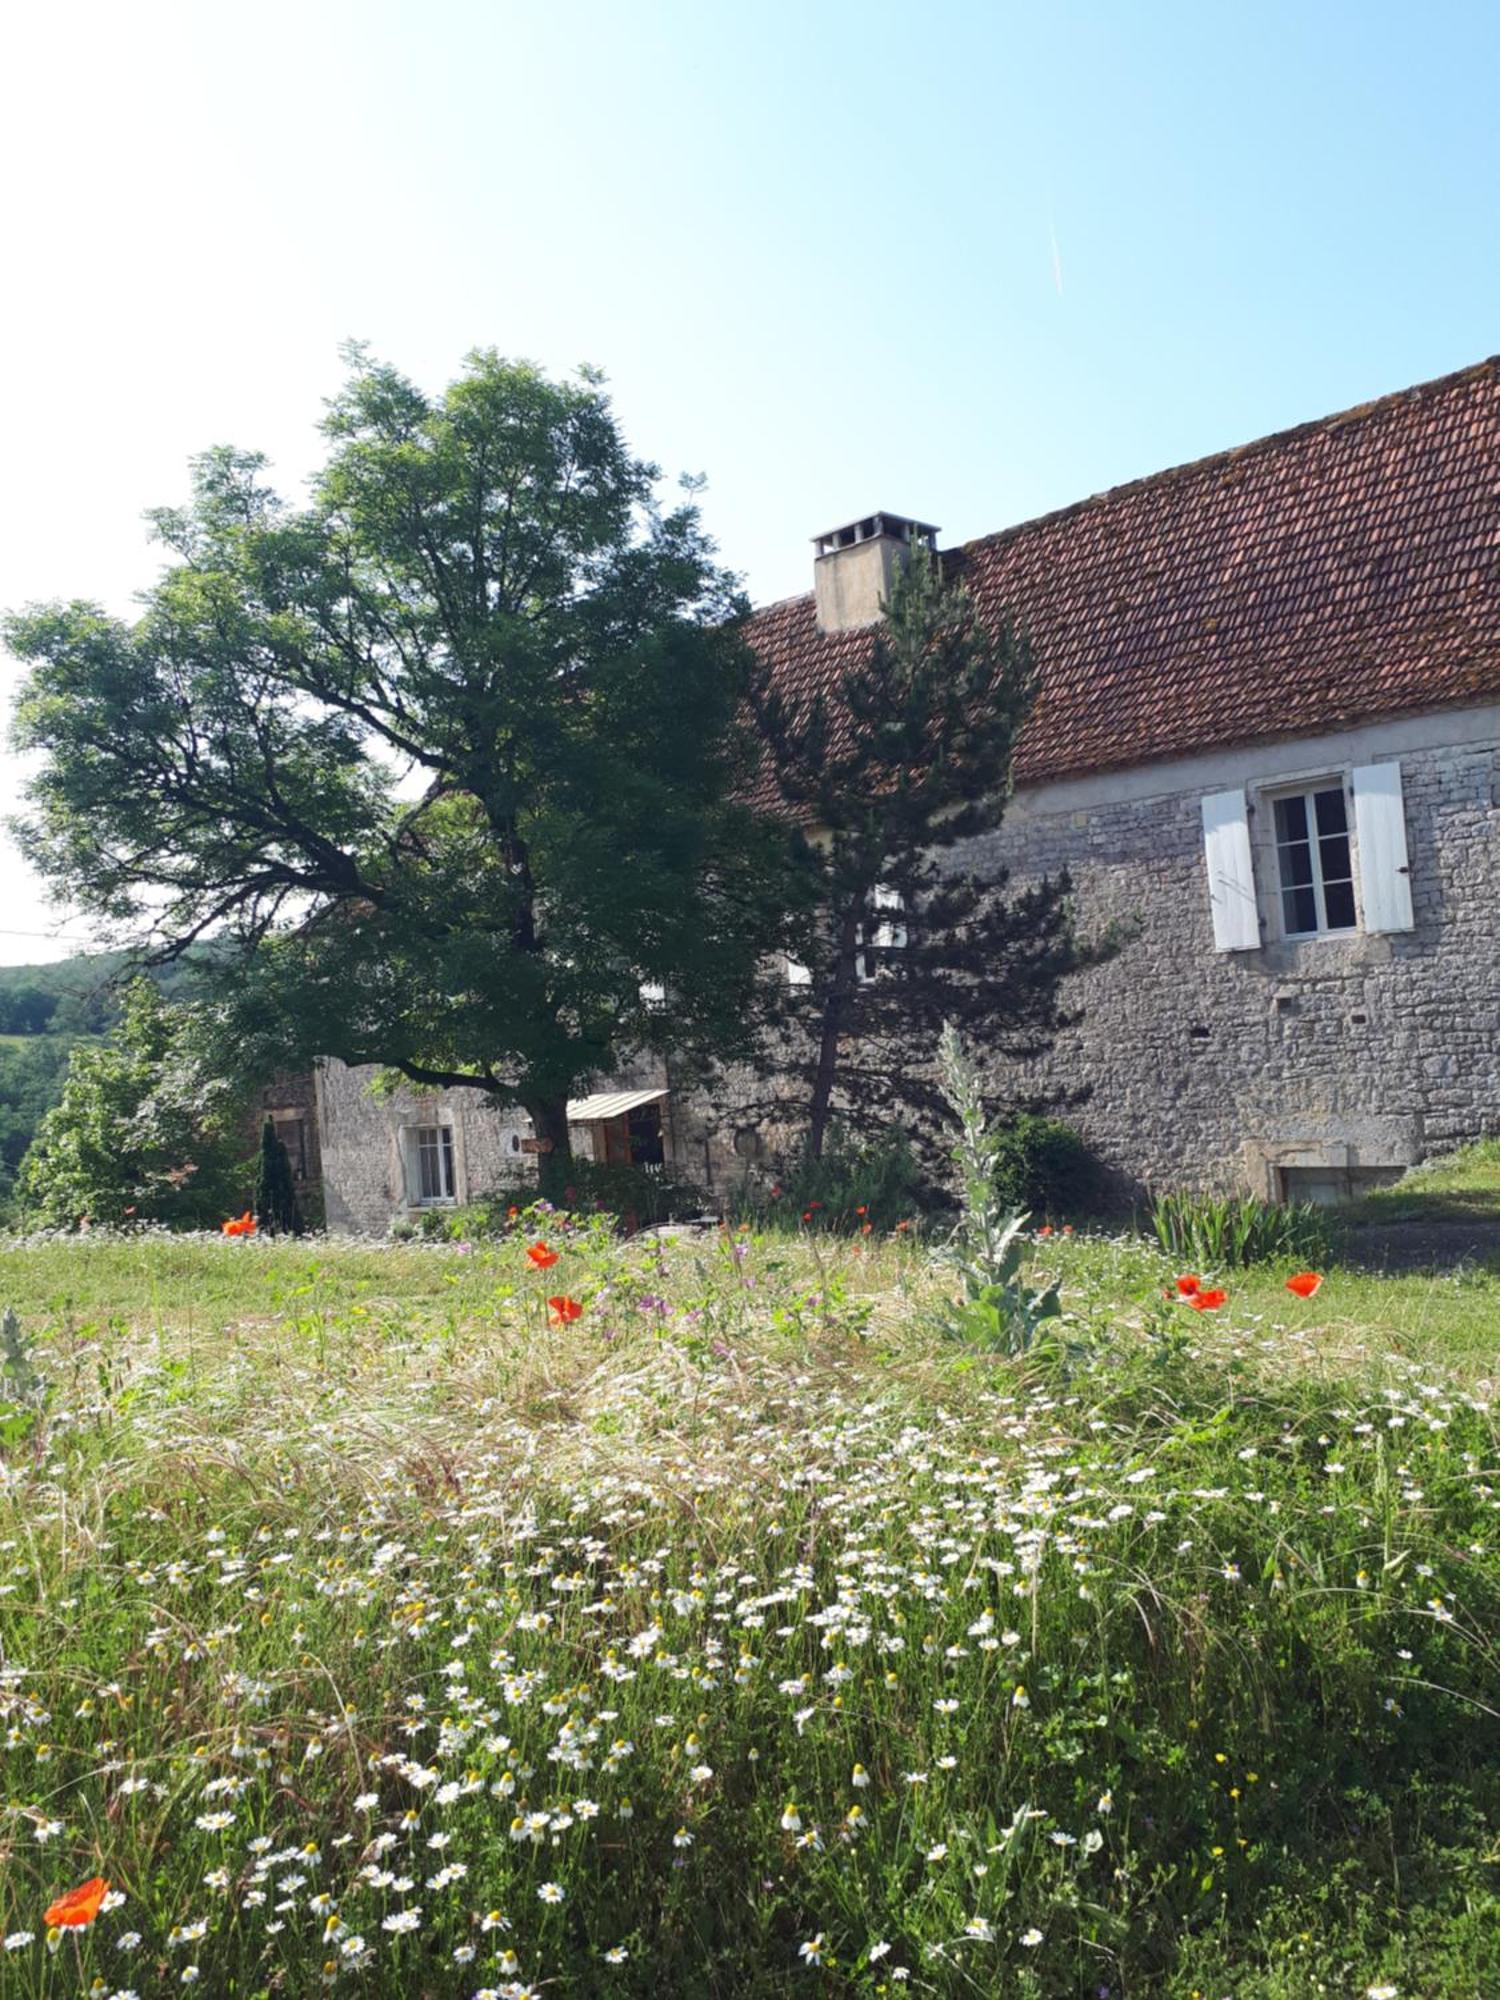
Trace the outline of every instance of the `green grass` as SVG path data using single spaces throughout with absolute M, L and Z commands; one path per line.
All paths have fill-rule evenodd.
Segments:
M 1338 1214 L 1341 1222 L 1356 1226 L 1402 1223 L 1500 1223 L 1500 1139 L 1489 1139 L 1416 1168 L 1391 1186 L 1374 1191 Z
M 187 1967 L 214 1997 L 320 1992 L 395 1996 L 884 1994 L 1274 2000 L 1393 1987 L 1406 2000 L 1477 2000 L 1500 1991 L 1500 1447 L 1488 1394 L 1498 1366 L 1491 1280 L 1384 1280 L 1334 1271 L 1305 1305 L 1269 1270 L 1232 1275 L 1218 1314 L 1167 1302 L 1173 1268 L 1139 1239 L 1049 1239 L 1035 1261 L 1062 1276 L 1070 1317 L 1022 1364 L 939 1342 L 929 1317 L 944 1279 L 917 1247 L 776 1238 L 617 1244 L 588 1229 L 538 1274 L 517 1237 L 477 1250 L 91 1238 L 0 1248 L 0 1305 L 13 1300 L 52 1392 L 43 1412 L 11 1415 L 0 1503 L 0 1933 L 34 1936 L 0 1958 L 5 1996 L 180 1992 Z M 126 1899 L 51 1952 L 40 1919 L 52 1895 L 98 1872 Z M 585 1306 L 566 1332 L 546 1324 L 550 1293 Z

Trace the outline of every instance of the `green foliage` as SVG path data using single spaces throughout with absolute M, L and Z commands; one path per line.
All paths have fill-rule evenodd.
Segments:
M 752 684 L 752 703 L 784 796 L 819 833 L 802 858 L 816 897 L 816 921 L 800 953 L 810 980 L 785 990 L 760 1057 L 781 1092 L 791 1076 L 806 1114 L 808 1151 L 817 1156 L 833 1119 L 878 1133 L 898 1115 L 924 1153 L 939 1149 L 943 1110 L 928 1058 L 943 1022 L 951 1018 L 985 1052 L 1018 1060 L 1036 1054 L 1068 1019 L 1059 992 L 1067 975 L 1113 950 L 1113 942 L 1086 947 L 1073 934 L 1068 877 L 1045 880 L 1008 899 L 1005 875 L 959 865 L 957 845 L 999 828 L 1009 799 L 1011 755 L 1036 693 L 1037 669 L 1028 638 L 1005 617 L 986 620 L 963 588 L 947 583 L 931 552 L 918 546 L 895 576 L 871 647 L 853 652 L 835 692 L 798 701 L 777 686 L 769 665 Z
M 75 1045 L 59 1101 L 44 1115 L 18 1176 L 15 1199 L 27 1225 L 56 1228 L 156 1221 L 179 1227 L 213 1226 L 230 1208 L 243 1205 L 249 1175 L 243 1171 L 239 1124 L 243 1101 L 232 1089 L 207 1077 L 195 1055 L 192 1013 L 165 1003 L 151 982 L 140 978 L 126 990 L 122 1023 L 110 1043 Z
M 959 1175 L 961 1215 L 948 1256 L 962 1281 L 962 1297 L 945 1305 L 941 1323 L 949 1337 L 1013 1356 L 1027 1352 L 1043 1322 L 1061 1315 L 1059 1286 L 1031 1287 L 1022 1279 L 1025 1214 L 1007 1211 L 1001 1199 L 998 1171 L 1002 1135 L 988 1123 L 978 1074 L 953 1023 L 945 1023 L 939 1045 L 939 1063 L 944 1093 L 960 1125 L 953 1156 Z
M 539 1199 L 536 1179 L 528 1178 L 494 1188 L 478 1200 L 458 1207 L 426 1209 L 398 1230 L 399 1235 L 446 1241 L 477 1241 L 515 1233 L 518 1220 L 553 1214 L 610 1216 L 627 1230 L 690 1218 L 703 1212 L 703 1196 L 691 1185 L 623 1163 L 607 1165 L 576 1157 L 569 1162 L 568 1177 L 555 1200 Z
M 257 1164 L 254 1207 L 258 1228 L 270 1234 L 302 1235 L 305 1225 L 298 1204 L 294 1177 L 287 1148 L 276 1132 L 274 1120 L 268 1116 L 263 1121 Z
M 899 1129 L 863 1136 L 835 1123 L 820 1158 L 803 1154 L 791 1160 L 766 1185 L 748 1184 L 736 1190 L 728 1206 L 733 1216 L 836 1234 L 860 1234 L 866 1229 L 888 1231 L 912 1222 L 923 1206 L 924 1194 L 919 1166 L 907 1135 Z
M 59 1003 L 59 996 L 38 983 L 23 983 L 0 988 L 0 1035 L 39 1035 L 48 1032 Z
M 1037 1213 L 1056 1220 L 1083 1218 L 1097 1214 L 1104 1196 L 1102 1165 L 1078 1132 L 1063 1121 L 1033 1113 L 1017 1113 L 1004 1120 L 995 1130 L 995 1179 L 998 1198 L 1007 1209 Z
M 1327 1257 L 1330 1238 L 1326 1218 L 1319 1209 L 1303 1204 L 1272 1205 L 1252 1196 L 1214 1196 L 1186 1190 L 1159 1194 L 1153 1201 L 1151 1224 L 1162 1249 L 1175 1259 L 1210 1269 L 1240 1268 L 1284 1257 L 1312 1261 Z
M 5 635 L 29 670 L 16 706 L 17 746 L 41 754 L 22 837 L 29 858 L 85 908 L 181 945 L 206 933 L 227 943 L 202 966 L 216 991 L 220 1070 L 260 1076 L 322 1055 L 389 1066 L 423 1087 L 473 1086 L 495 1102 L 522 1105 L 554 1148 L 540 1169 L 549 1188 L 568 1180 L 567 1099 L 577 1085 L 669 1040 L 683 1066 L 707 1066 L 747 1047 L 757 985 L 797 893 L 785 828 L 744 805 L 749 746 L 740 724 L 750 660 L 737 621 L 743 604 L 691 505 L 660 506 L 657 468 L 631 455 L 596 373 L 563 382 L 484 350 L 435 398 L 359 350 L 322 426 L 329 451 L 307 508 L 295 513 L 267 488 L 257 455 L 221 448 L 196 460 L 191 504 L 152 516 L 171 561 L 133 626 L 77 602 L 12 617 Z M 412 769 L 426 782 L 415 799 L 398 778 Z
M 0 1042 L 0 1212 L 7 1208 L 17 1172 L 43 1117 L 60 1096 L 73 1042 L 63 1035 L 36 1035 Z
M 125 953 L 82 954 L 47 964 L 0 967 L 0 1033 L 72 1035 L 104 1034 L 119 1017 L 118 983 L 130 963 Z
M 27 1439 L 45 1414 L 51 1391 L 46 1377 L 37 1367 L 32 1343 L 23 1336 L 19 1317 L 11 1307 L 0 1313 L 0 1450 L 16 1447 Z

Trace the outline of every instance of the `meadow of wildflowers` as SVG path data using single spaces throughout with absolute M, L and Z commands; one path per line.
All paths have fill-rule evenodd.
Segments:
M 934 1333 L 944 1276 L 912 1242 L 714 1235 L 628 1242 L 533 1211 L 499 1242 L 395 1250 L 237 1240 L 11 1243 L 0 1250 L 0 1301 L 18 1299 L 33 1379 L 0 1430 L 0 1994 L 25 1995 L 567 1995 L 944 1994 L 1284 2000 L 1315 1993 L 1435 2000 L 1500 1993 L 1500 1464 L 1487 1378 L 1331 1343 L 1340 1277 L 1252 1313 L 1230 1278 L 1222 1306 L 1195 1311 L 1153 1250 L 1053 1238 L 1032 1253 L 1069 1311 L 1022 1361 L 964 1350 Z M 79 1310 L 113 1270 L 135 1306 Z

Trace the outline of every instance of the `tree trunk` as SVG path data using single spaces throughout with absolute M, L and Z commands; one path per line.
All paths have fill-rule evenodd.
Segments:
M 854 915 L 848 916 L 841 927 L 838 952 L 822 1013 L 818 1056 L 809 1108 L 807 1151 L 810 1158 L 821 1159 L 830 1117 L 832 1096 L 837 1077 L 838 1049 L 854 988 L 858 922 Z
M 561 1206 L 566 1200 L 565 1190 L 571 1185 L 572 1163 L 566 1097 L 530 1099 L 524 1106 L 531 1118 L 536 1138 L 546 1147 L 549 1140 L 550 1148 L 538 1154 L 538 1174 L 539 1192 L 542 1197 Z

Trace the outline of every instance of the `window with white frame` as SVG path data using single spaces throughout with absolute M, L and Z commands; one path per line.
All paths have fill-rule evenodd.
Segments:
M 1343 784 L 1335 781 L 1277 795 L 1272 800 L 1282 933 L 1289 938 L 1355 930 L 1357 919 L 1349 821 Z
M 877 885 L 873 891 L 872 902 L 875 921 L 859 926 L 859 951 L 855 961 L 857 978 L 863 983 L 873 980 L 889 962 L 881 954 L 906 948 L 908 940 L 907 926 L 903 920 L 904 904 L 899 892 L 885 885 Z
M 419 1205 L 436 1205 L 455 1201 L 456 1183 L 452 1127 L 445 1125 L 410 1127 L 407 1134 L 408 1153 L 414 1201 Z
M 1398 759 L 1353 767 L 1344 777 L 1324 776 L 1293 784 L 1256 787 L 1253 806 L 1244 786 L 1206 793 L 1201 800 L 1205 869 L 1214 947 L 1219 952 L 1249 952 L 1262 946 L 1264 919 L 1282 939 L 1296 941 L 1351 934 L 1386 935 L 1414 931 L 1416 924 L 1407 843 L 1402 773 Z M 1252 841 L 1251 813 L 1264 830 Z M 1357 855 L 1359 878 L 1357 897 L 1352 866 Z

